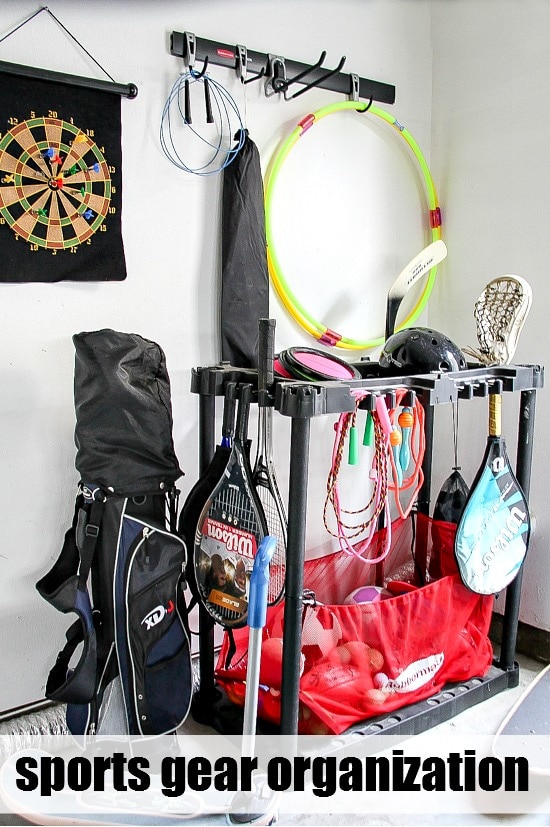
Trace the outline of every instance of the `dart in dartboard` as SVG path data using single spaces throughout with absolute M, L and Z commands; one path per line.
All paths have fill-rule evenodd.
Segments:
M 110 210 L 110 203 L 113 190 L 109 166 L 101 150 L 91 137 L 74 124 L 52 117 L 35 117 L 16 124 L 0 138 L 0 214 L 17 237 L 37 247 L 54 251 L 77 247 L 90 239 L 101 227 Z

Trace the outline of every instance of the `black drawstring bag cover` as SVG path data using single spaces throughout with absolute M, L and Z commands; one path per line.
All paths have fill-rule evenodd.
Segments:
M 257 368 L 258 326 L 259 318 L 269 318 L 269 278 L 268 274 L 263 183 L 258 149 L 245 130 L 246 136 L 242 147 L 232 163 L 225 168 L 223 175 L 222 218 L 222 262 L 220 319 L 222 360 L 242 368 Z
M 73 335 L 75 358 L 74 391 L 76 417 L 75 440 L 77 451 L 75 464 L 82 480 L 91 481 L 109 491 L 130 496 L 135 494 L 158 493 L 170 488 L 182 474 L 173 446 L 170 385 L 164 352 L 159 345 L 138 335 L 105 329 Z

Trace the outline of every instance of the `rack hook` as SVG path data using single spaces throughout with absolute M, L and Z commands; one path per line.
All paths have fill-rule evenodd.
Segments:
M 318 60 L 315 64 L 308 66 L 302 71 L 292 78 L 282 78 L 274 79 L 273 88 L 278 92 L 283 92 L 286 100 L 287 99 L 287 91 L 289 86 L 301 80 L 313 71 L 321 67 L 326 57 L 326 51 L 323 50 Z
M 265 67 L 262 67 L 262 68 L 259 73 L 257 73 L 249 78 L 246 78 L 248 79 L 242 81 L 243 84 L 248 84 L 253 82 L 259 80 L 265 76 Z
M 270 75 L 266 81 L 264 89 L 265 95 L 268 97 L 279 91 L 278 86 L 286 81 L 286 67 L 284 57 L 272 54 L 268 54 L 268 69 L 266 74 Z
M 329 78 L 338 73 L 342 68 L 346 60 L 346 56 L 342 56 L 338 65 L 333 69 L 324 74 L 315 81 L 308 84 L 301 89 L 290 96 L 289 100 L 293 99 L 303 94 L 309 90 L 318 86 Z
M 209 60 L 208 55 L 204 58 L 204 63 L 202 68 L 200 72 L 196 72 L 192 70 L 193 77 L 197 80 L 204 77 L 205 74 L 208 66 Z
M 186 60 L 188 68 L 191 70 L 194 66 L 196 55 L 196 39 L 194 33 L 188 32 L 184 32 L 184 59 Z
M 237 54 L 236 69 L 237 75 L 242 84 L 248 84 L 260 79 L 265 76 L 265 66 L 257 73 L 248 78 L 247 77 L 248 56 L 246 47 L 238 44 L 236 48 Z

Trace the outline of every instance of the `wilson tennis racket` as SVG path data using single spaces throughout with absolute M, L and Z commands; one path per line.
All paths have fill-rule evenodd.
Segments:
M 273 384 L 273 377 L 275 319 L 260 319 L 259 326 L 258 383 L 259 396 L 258 400 L 259 411 L 258 448 L 252 479 L 254 487 L 260 500 L 266 520 L 268 533 L 276 539 L 276 548 L 271 559 L 269 571 L 268 605 L 274 605 L 282 598 L 284 591 L 286 568 L 287 518 L 284 505 L 278 488 L 273 457 L 272 430 L 272 410 L 266 390 Z
M 237 415 L 237 425 L 230 456 L 222 477 L 205 504 L 198 521 L 194 545 L 194 561 L 195 575 L 199 596 L 206 609 L 217 622 L 228 627 L 244 625 L 247 619 L 250 575 L 260 541 L 267 533 L 266 521 L 261 504 L 252 483 L 250 467 L 245 447 L 251 396 L 251 385 L 240 385 Z
M 530 516 L 527 502 L 510 465 L 501 428 L 501 394 L 495 393 L 489 396 L 489 434 L 484 457 L 473 484 L 457 529 L 455 541 L 455 555 L 462 580 L 467 587 L 478 594 L 494 594 L 505 588 L 516 576 L 527 552 L 530 535 Z M 470 351 L 486 364 L 505 364 L 512 360 L 520 333 L 531 305 L 531 288 L 525 280 L 516 276 L 504 276 L 489 283 L 477 301 L 474 312 L 480 351 Z
M 222 432 L 221 443 L 216 446 L 215 453 L 206 469 L 192 487 L 181 510 L 178 522 L 178 534 L 184 541 L 189 552 L 193 546 L 196 530 L 200 516 L 205 504 L 222 477 L 230 457 L 235 425 L 236 397 L 236 382 L 229 382 L 226 386 L 223 411 Z M 189 553 L 186 570 L 186 578 L 192 593 L 195 598 L 199 597 L 195 576 L 194 561 L 193 555 Z

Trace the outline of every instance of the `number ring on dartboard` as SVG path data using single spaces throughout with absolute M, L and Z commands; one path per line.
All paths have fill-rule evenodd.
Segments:
M 37 246 L 51 250 L 66 249 L 84 243 L 99 229 L 109 211 L 112 189 L 109 167 L 100 149 L 88 135 L 75 125 L 56 118 L 36 117 L 17 124 L 0 139 L 0 213 L 16 235 Z

